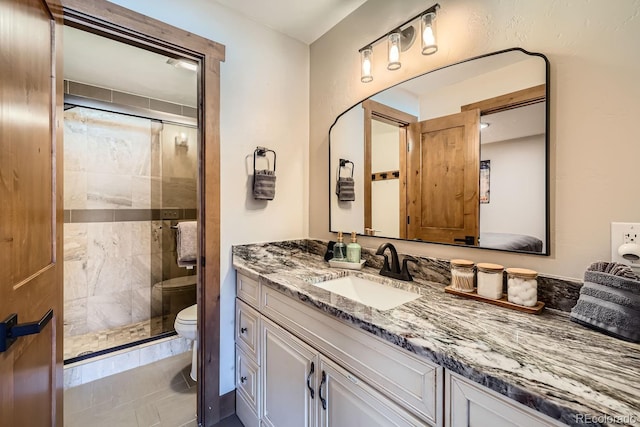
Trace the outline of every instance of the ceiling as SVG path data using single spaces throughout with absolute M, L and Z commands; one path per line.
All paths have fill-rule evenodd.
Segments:
M 366 0 L 234 0 L 215 0 L 216 2 L 268 27 L 308 44 L 313 42 L 365 2 Z
M 168 57 L 66 26 L 64 26 L 64 78 L 69 80 L 194 107 L 196 106 L 196 73 L 167 64 Z M 255 21 L 309 45 L 367 0 L 215 0 L 216 2 Z
M 168 57 L 64 25 L 64 79 L 87 84 L 194 107 L 197 105 L 197 74 L 189 70 L 175 67 L 167 63 Z

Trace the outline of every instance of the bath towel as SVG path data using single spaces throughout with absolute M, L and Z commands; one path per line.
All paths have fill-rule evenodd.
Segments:
M 339 177 L 336 184 L 336 192 L 339 201 L 355 201 L 355 184 L 353 178 L 349 177 Z
M 640 279 L 629 267 L 622 264 L 602 262 L 592 263 L 584 275 L 584 284 L 580 292 L 580 296 L 576 305 L 571 312 L 571 320 L 586 326 L 628 341 L 640 342 Z
M 275 171 L 269 170 L 256 170 L 253 179 L 253 193 L 254 199 L 259 200 L 273 200 L 275 196 L 275 186 L 276 180 Z
M 177 224 L 176 238 L 177 264 L 181 267 L 192 268 L 196 265 L 197 255 L 197 221 L 182 221 Z

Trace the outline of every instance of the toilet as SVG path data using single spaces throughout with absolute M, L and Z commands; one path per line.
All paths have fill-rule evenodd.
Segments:
M 180 336 L 193 341 L 192 358 L 192 362 L 190 375 L 193 380 L 197 382 L 197 350 L 198 346 L 197 333 L 197 304 L 195 304 L 182 310 L 177 314 L 174 325 L 176 333 Z

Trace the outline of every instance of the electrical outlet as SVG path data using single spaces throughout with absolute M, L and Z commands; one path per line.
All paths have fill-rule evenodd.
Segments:
M 640 234 L 640 223 L 629 223 L 611 222 L 611 261 L 634 266 L 638 266 L 638 261 L 634 262 L 626 259 L 619 255 L 618 248 L 622 245 L 632 243 L 640 244 L 639 238 Z
M 637 232 L 633 232 L 627 231 L 629 232 L 625 232 L 623 236 L 624 244 L 633 243 L 637 243 L 638 236 Z

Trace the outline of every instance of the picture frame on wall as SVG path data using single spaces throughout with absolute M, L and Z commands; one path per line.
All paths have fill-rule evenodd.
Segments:
M 488 204 L 490 201 L 490 160 L 481 160 L 480 163 L 480 204 Z

